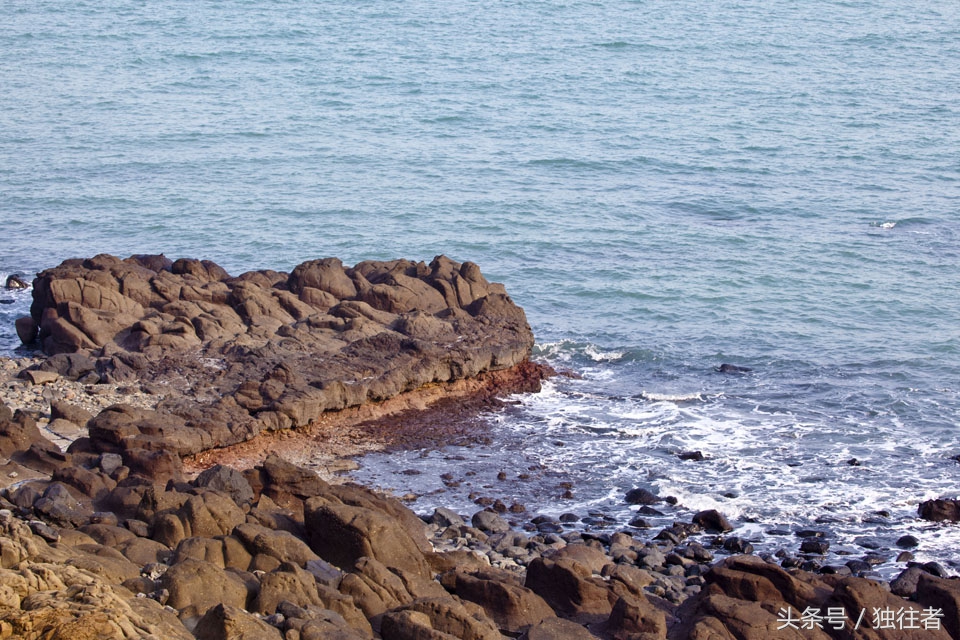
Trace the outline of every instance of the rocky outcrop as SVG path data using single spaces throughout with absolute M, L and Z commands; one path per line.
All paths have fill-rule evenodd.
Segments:
M 534 340 L 522 310 L 509 299 L 502 285 L 488 282 L 474 263 L 459 264 L 441 255 L 428 264 L 408 261 L 363 262 L 349 269 L 333 258 L 302 263 L 289 274 L 270 271 L 248 272 L 233 278 L 213 262 L 188 259 L 171 261 L 159 256 L 135 256 L 125 259 L 101 255 L 85 260 L 70 260 L 40 273 L 34 282 L 31 315 L 45 352 L 53 356 L 41 367 L 72 378 L 86 376 L 109 382 L 147 380 L 168 397 L 152 411 L 125 407 L 97 417 L 90 425 L 90 450 L 120 454 L 132 472 L 148 475 L 163 467 L 174 480 L 178 472 L 158 452 L 182 456 L 247 440 L 264 431 L 306 426 L 326 412 L 383 400 L 425 385 L 465 379 L 519 365 L 528 357 Z

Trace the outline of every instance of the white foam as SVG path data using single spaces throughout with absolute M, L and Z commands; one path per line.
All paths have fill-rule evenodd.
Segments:
M 675 403 L 702 402 L 704 398 L 701 393 L 675 394 L 664 394 L 644 391 L 641 392 L 641 398 L 655 402 L 671 402 Z

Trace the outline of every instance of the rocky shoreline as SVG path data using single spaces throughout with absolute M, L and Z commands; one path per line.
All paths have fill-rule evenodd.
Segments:
M 339 481 L 351 455 L 389 447 L 434 446 L 478 435 L 472 418 L 505 393 L 536 390 L 550 371 L 528 360 L 533 337 L 521 309 L 474 265 L 437 258 L 430 264 L 397 261 L 344 267 L 333 258 L 305 263 L 287 274 L 259 270 L 233 278 L 213 263 L 149 256 L 72 260 L 37 275 L 31 317 L 17 323 L 24 341 L 38 340 L 46 353 L 0 365 L 0 638 L 382 638 L 386 639 L 603 638 L 629 639 L 772 638 L 960 638 L 960 584 L 935 563 L 911 566 L 890 584 L 857 576 L 870 569 L 846 565 L 816 574 L 802 570 L 803 559 L 752 555 L 720 513 L 707 511 L 658 532 L 632 527 L 602 535 L 572 526 L 589 515 L 540 516 L 490 497 L 475 514 L 459 514 L 440 507 L 420 517 L 395 498 Z M 950 516 L 947 503 L 927 506 L 931 519 Z M 638 489 L 625 499 L 641 505 L 652 498 Z

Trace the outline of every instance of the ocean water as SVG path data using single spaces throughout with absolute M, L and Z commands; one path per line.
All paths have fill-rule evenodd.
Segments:
M 289 269 L 304 260 L 333 255 L 351 263 L 366 259 L 430 259 L 439 253 L 476 262 L 526 309 L 542 361 L 575 372 L 490 418 L 489 444 L 367 457 L 356 478 L 398 491 L 424 494 L 413 507 L 453 506 L 472 512 L 471 493 L 518 500 L 537 513 L 604 512 L 622 526 L 633 513 L 621 497 L 636 485 L 679 498 L 654 524 L 688 519 L 699 508 L 718 508 L 760 546 L 798 550 L 799 539 L 764 532 L 819 527 L 830 531 L 833 550 L 862 557 L 864 537 L 878 538 L 881 554 L 896 555 L 891 542 L 906 532 L 921 538 L 918 559 L 960 563 L 959 527 L 916 520 L 919 501 L 960 492 L 960 335 L 960 4 L 883 0 L 821 0 L 783 5 L 755 1 L 539 0 L 256 2 L 172 1 L 152 4 L 106 1 L 5 3 L 0 9 L 0 274 L 29 274 L 71 257 L 152 252 L 213 259 L 233 273 L 255 268 Z M 29 306 L 29 292 L 0 292 L 0 349 L 17 354 L 12 320 Z M 736 376 L 716 372 L 724 361 L 752 369 Z M 702 450 L 703 462 L 680 461 L 677 452 Z M 460 487 L 445 487 L 438 475 L 457 473 Z

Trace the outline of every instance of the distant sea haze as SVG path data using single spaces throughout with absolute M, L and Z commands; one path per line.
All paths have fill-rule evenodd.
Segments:
M 413 507 L 476 510 L 469 493 L 492 490 L 542 513 L 605 513 L 622 528 L 638 508 L 624 504 L 624 492 L 637 486 L 679 499 L 663 523 L 715 507 L 761 546 L 787 545 L 765 532 L 817 526 L 830 530 L 832 550 L 863 555 L 869 538 L 894 557 L 893 541 L 908 532 L 920 538 L 917 559 L 960 562 L 960 532 L 916 520 L 919 501 L 956 492 L 960 374 L 960 4 L 878 0 L 776 4 L 755 1 L 471 2 L 165 2 L 160 7 L 107 0 L 95 3 L 8 3 L 0 7 L 0 207 L 3 223 L 0 275 L 31 274 L 71 257 L 151 253 L 212 259 L 234 274 L 257 268 L 288 270 L 304 260 L 335 255 L 348 264 L 368 259 L 449 257 L 476 262 L 524 308 L 538 341 L 535 357 L 578 373 L 490 418 L 492 444 L 367 458 L 355 477 L 401 492 L 425 493 Z M 0 349 L 19 355 L 12 319 L 28 312 L 30 293 L 1 291 Z M 454 457 L 457 471 L 475 471 L 454 489 L 440 482 Z M 890 560 L 876 567 L 887 575 L 903 567 Z M 703 461 L 679 459 L 688 451 L 702 451 Z M 751 369 L 720 373 L 723 362 Z

